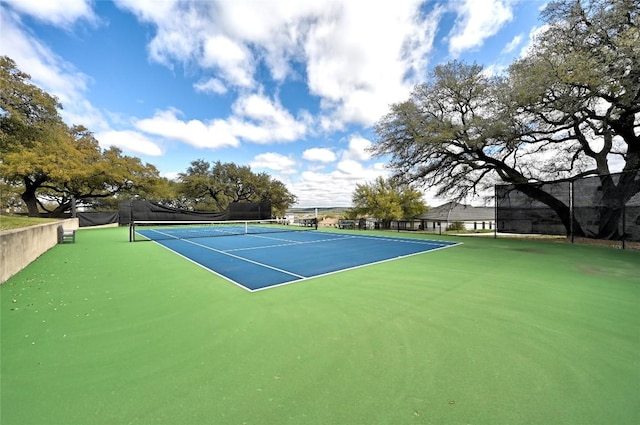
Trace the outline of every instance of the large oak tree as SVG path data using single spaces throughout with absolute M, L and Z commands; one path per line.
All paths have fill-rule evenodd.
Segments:
M 26 206 L 29 214 L 34 216 L 46 211 L 53 216 L 59 216 L 70 209 L 74 198 L 81 205 L 90 205 L 98 199 L 110 197 L 119 193 L 133 193 L 141 191 L 153 191 L 162 181 L 156 168 L 152 165 L 142 163 L 139 158 L 126 156 L 117 148 L 102 149 L 90 131 L 81 126 L 68 127 L 62 120 L 58 112 L 61 106 L 55 98 L 31 83 L 29 75 L 20 71 L 13 60 L 7 57 L 0 57 L 0 177 L 4 187 L 18 193 Z
M 602 191 L 602 204 L 608 207 L 603 209 L 597 236 L 604 238 L 619 238 L 618 227 L 624 204 L 640 191 L 640 74 L 640 0 L 616 0 L 566 1 L 551 2 L 542 14 L 550 28 L 542 33 L 528 56 L 514 63 L 510 69 L 509 87 L 514 103 L 525 116 L 532 115 L 539 127 L 563 132 L 555 139 L 566 139 L 565 152 L 559 150 L 551 164 L 565 176 L 571 178 L 581 175 L 598 175 Z M 611 177 L 613 163 L 624 172 L 618 180 Z
M 497 182 L 514 183 L 517 189 L 554 209 L 569 231 L 572 222 L 574 235 L 582 232 L 575 220 L 571 220 L 569 207 L 539 186 L 526 184 L 559 178 L 573 179 L 589 175 L 600 176 L 605 194 L 614 206 L 601 225 L 599 237 L 616 237 L 619 205 L 640 191 L 639 163 L 640 147 L 640 65 L 639 4 L 638 0 L 592 1 L 564 0 L 550 3 L 543 14 L 549 27 L 536 41 L 529 55 L 513 64 L 505 76 L 489 77 L 481 66 L 455 61 L 435 67 L 426 83 L 417 85 L 407 101 L 391 106 L 391 111 L 376 124 L 378 139 L 373 148 L 374 154 L 391 156 L 390 165 L 396 177 L 438 188 L 438 196 L 461 197 L 481 192 Z M 616 183 L 609 176 L 611 161 L 622 161 L 622 170 L 631 171 Z

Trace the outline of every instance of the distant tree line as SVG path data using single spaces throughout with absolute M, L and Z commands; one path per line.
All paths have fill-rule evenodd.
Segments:
M 233 163 L 224 163 L 217 161 L 213 163 L 200 159 L 192 162 L 184 173 L 180 173 L 177 180 L 178 184 L 178 193 L 177 202 L 179 207 L 206 210 L 222 211 L 226 210 L 229 204 L 235 202 L 271 202 L 274 214 L 278 216 L 284 216 L 286 209 L 296 203 L 296 196 L 289 192 L 284 184 L 265 173 L 254 173 L 249 166 L 240 166 Z

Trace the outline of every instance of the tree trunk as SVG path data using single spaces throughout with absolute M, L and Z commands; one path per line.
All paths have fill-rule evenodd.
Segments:
M 599 180 L 601 185 L 602 199 L 601 203 L 598 207 L 600 214 L 599 219 L 598 232 L 594 237 L 600 239 L 619 240 L 624 236 L 621 232 L 620 226 L 623 212 L 626 203 L 640 191 L 640 171 L 634 171 L 613 175 L 602 175 Z M 619 176 L 616 183 L 614 176 Z
M 23 193 L 21 194 L 21 198 L 27 207 L 28 215 L 31 217 L 39 217 L 39 212 L 37 200 L 36 191 L 44 181 L 44 179 L 37 179 L 33 181 L 26 177 L 24 179 L 25 189 Z
M 585 236 L 584 231 L 575 217 L 572 217 L 570 207 L 552 195 L 546 192 L 539 187 L 531 184 L 514 184 L 515 188 L 519 191 L 527 195 L 531 198 L 543 203 L 553 210 L 558 216 L 565 228 L 568 236 L 572 235 L 577 237 L 581 237 Z
M 602 207 L 597 209 L 600 211 L 598 233 L 592 236 L 597 239 L 610 240 L 621 240 L 622 236 L 620 229 L 619 231 L 622 215 L 622 208 L 614 208 Z
M 71 201 L 67 201 L 62 204 L 56 207 L 54 210 L 49 213 L 49 217 L 54 218 L 60 218 L 64 217 L 65 212 L 71 209 Z
M 39 212 L 36 198 L 35 193 L 31 191 L 26 190 L 22 193 L 21 197 L 25 204 L 28 212 L 28 216 L 33 217 L 39 217 Z

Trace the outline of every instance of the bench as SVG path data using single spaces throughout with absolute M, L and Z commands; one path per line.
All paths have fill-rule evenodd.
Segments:
M 58 226 L 58 243 L 61 244 L 68 242 L 75 243 L 75 238 L 76 230 L 74 229 L 65 229 L 61 226 Z

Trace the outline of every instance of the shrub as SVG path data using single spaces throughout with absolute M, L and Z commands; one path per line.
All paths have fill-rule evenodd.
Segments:
M 458 231 L 465 230 L 465 226 L 463 222 L 461 221 L 454 221 L 448 225 L 447 230 L 448 230 Z

